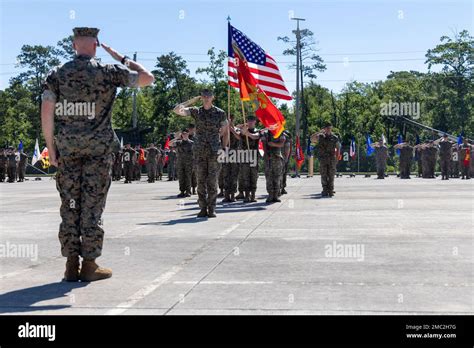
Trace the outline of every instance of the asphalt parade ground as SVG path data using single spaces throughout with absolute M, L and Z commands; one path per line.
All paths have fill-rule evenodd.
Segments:
M 265 180 L 261 175 L 258 182 L 257 203 L 218 203 L 216 219 L 197 219 L 197 196 L 183 199 L 176 198 L 178 182 L 161 181 L 149 185 L 143 176 L 141 181 L 126 185 L 121 182 L 112 182 L 104 217 L 105 238 L 103 254 L 98 263 L 113 270 L 112 279 L 89 283 L 61 283 L 65 260 L 60 254 L 58 235 L 60 199 L 54 181 L 48 178 L 36 182 L 31 177 L 24 183 L 0 184 L 1 207 L 0 222 L 0 314 L 168 314 L 474 314 L 473 263 L 474 180 L 400 179 L 393 177 L 382 180 L 360 176 L 351 179 L 345 175 L 335 180 L 336 197 L 320 198 L 320 177 L 294 179 L 288 178 L 288 194 L 282 197 L 282 203 L 265 204 Z

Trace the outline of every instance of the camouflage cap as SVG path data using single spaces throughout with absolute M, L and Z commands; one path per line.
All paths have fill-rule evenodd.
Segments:
M 201 96 L 212 97 L 214 94 L 212 90 L 210 89 L 206 88 L 201 90 Z
M 100 30 L 101 29 L 96 28 L 86 27 L 76 27 L 74 28 L 73 29 L 74 37 L 92 37 L 97 39 L 97 42 L 99 45 L 98 34 Z
M 97 38 L 98 36 L 99 30 L 98 28 L 82 27 L 74 27 L 73 30 L 74 36 L 92 37 Z
M 332 126 L 331 122 L 326 122 L 323 124 L 323 128 L 325 128 L 332 127 Z
M 256 119 L 256 117 L 252 115 L 249 115 L 247 118 L 248 121 L 255 121 Z

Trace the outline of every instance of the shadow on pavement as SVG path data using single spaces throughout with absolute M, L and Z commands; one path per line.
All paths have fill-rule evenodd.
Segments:
M 52 283 L 8 292 L 0 295 L 0 313 L 9 313 L 26 312 L 44 310 L 57 310 L 71 307 L 71 305 L 47 305 L 33 306 L 35 303 L 67 296 L 66 294 L 73 289 L 87 286 L 89 283 L 75 282 L 55 282 L 57 283 Z

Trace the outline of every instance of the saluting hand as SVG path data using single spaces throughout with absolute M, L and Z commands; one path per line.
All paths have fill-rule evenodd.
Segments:
M 103 43 L 101 45 L 104 49 L 105 50 L 116 60 L 120 62 L 123 58 L 124 57 L 115 50 L 109 46 Z

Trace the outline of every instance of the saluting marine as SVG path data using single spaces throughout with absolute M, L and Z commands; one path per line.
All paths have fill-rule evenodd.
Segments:
M 244 194 L 244 203 L 252 202 L 256 202 L 255 193 L 256 195 L 258 176 L 258 157 L 259 153 L 258 149 L 260 137 L 260 131 L 256 127 L 256 116 L 250 115 L 247 119 L 247 123 L 238 127 L 241 128 L 241 148 L 255 154 L 256 161 L 253 163 L 250 161 L 243 163 L 241 163 L 240 168 L 242 183 L 242 187 Z
M 387 162 L 388 154 L 388 149 L 384 142 L 384 141 L 383 137 L 379 142 L 374 143 L 375 156 L 376 162 L 377 175 L 377 179 L 385 179 L 385 174 Z
M 281 188 L 281 180 L 283 169 L 283 158 L 282 149 L 285 143 L 285 136 L 282 134 L 276 138 L 267 130 L 262 137 L 262 141 L 265 149 L 264 158 L 265 169 L 266 185 L 268 196 L 265 203 L 281 202 L 278 196 Z
M 194 142 L 191 140 L 189 140 L 189 134 L 187 129 L 183 129 L 181 133 L 178 133 L 175 139 L 170 142 L 170 146 L 176 146 L 177 162 L 177 174 L 179 182 L 179 186 L 180 194 L 178 194 L 178 198 L 185 197 L 191 197 L 191 185 L 193 165 L 193 148 Z
M 400 179 L 410 179 L 410 174 L 411 164 L 413 157 L 413 146 L 410 145 L 409 141 L 407 141 L 394 146 L 395 149 L 400 149 L 400 160 L 399 165 Z
M 334 180 L 338 158 L 337 157 L 337 153 L 340 149 L 340 144 L 339 139 L 336 135 L 332 133 L 332 124 L 328 122 L 319 133 L 314 133 L 311 137 L 311 142 L 319 145 L 318 148 L 318 157 L 320 164 L 320 168 L 321 181 L 323 190 L 321 194 L 322 197 L 333 197 L 335 193 L 334 188 Z
M 452 156 L 454 142 L 450 141 L 447 134 L 444 134 L 442 138 L 437 141 L 439 148 L 439 155 L 442 180 L 449 180 L 450 167 Z
M 125 65 L 104 64 L 95 59 L 99 28 L 74 28 L 73 48 L 76 52 L 74 59 L 53 70 L 48 74 L 43 86 L 41 118 L 43 131 L 49 153 L 50 164 L 58 168 L 56 182 L 61 199 L 60 213 L 62 220 L 59 229 L 59 237 L 62 255 L 67 258 L 64 280 L 69 281 L 93 281 L 111 277 L 113 271 L 98 266 L 95 261 L 102 253 L 104 234 L 102 216 L 105 206 L 107 194 L 111 183 L 112 152 L 118 149 L 119 142 L 112 128 L 111 115 L 117 88 L 147 86 L 153 83 L 154 77 L 139 64 L 122 55 L 106 45 L 101 45 L 114 59 Z M 55 138 L 54 133 L 55 114 L 58 122 L 58 131 Z M 75 107 L 71 113 L 69 107 L 62 110 L 61 105 L 71 104 Z M 83 258 L 81 269 L 79 255 Z
M 213 103 L 214 96 L 211 90 L 206 89 L 201 92 L 201 96 L 195 97 L 187 101 L 176 106 L 173 111 L 180 116 L 193 116 L 196 126 L 196 137 L 194 146 L 194 153 L 197 163 L 198 197 L 199 206 L 201 210 L 197 216 L 200 217 L 216 217 L 215 211 L 217 195 L 217 180 L 220 168 L 220 164 L 217 159 L 219 152 L 222 148 L 222 145 L 227 146 L 226 137 L 224 137 L 224 144 L 221 144 L 220 135 L 227 133 L 228 122 L 224 111 L 214 106 Z M 201 99 L 204 105 L 200 107 L 188 107 Z

